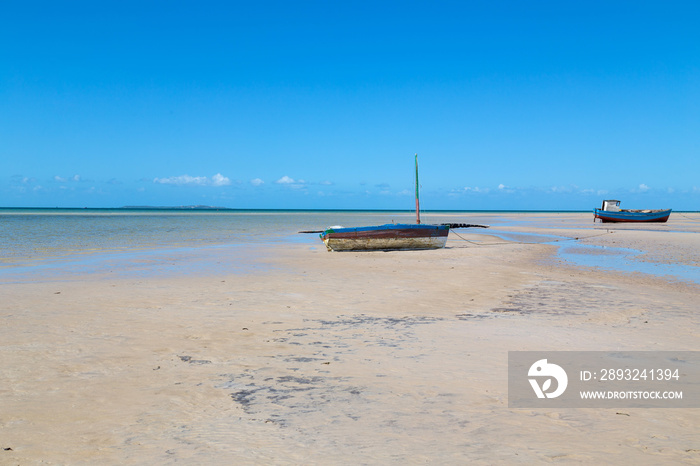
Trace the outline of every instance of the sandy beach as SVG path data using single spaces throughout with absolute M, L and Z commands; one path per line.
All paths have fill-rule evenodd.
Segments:
M 0 345 L 3 357 L 0 372 L 0 464 L 530 464 L 535 463 L 700 464 L 700 409 L 512 409 L 508 407 L 508 350 L 641 350 L 700 351 L 700 284 L 684 278 L 574 264 L 557 254 L 567 248 L 570 255 L 616 254 L 617 247 L 642 251 L 634 260 L 652 267 L 680 265 L 696 271 L 700 266 L 700 214 L 673 215 L 667 224 L 640 226 L 593 225 L 592 214 L 520 214 L 525 221 L 500 228 L 453 230 L 444 250 L 329 253 L 319 240 L 220 251 L 211 266 L 190 273 L 175 259 L 171 276 L 93 274 L 38 282 L 0 285 Z M 248 265 L 240 274 L 217 273 L 216 261 L 238 261 Z M 529 241 L 533 235 L 556 235 L 558 242 Z

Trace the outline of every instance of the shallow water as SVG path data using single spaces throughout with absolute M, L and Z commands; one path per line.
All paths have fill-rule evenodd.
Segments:
M 575 246 L 560 246 L 558 253 L 559 257 L 578 266 L 592 267 L 629 272 L 635 272 L 690 281 L 700 284 L 700 268 L 681 264 L 670 264 L 640 261 L 636 258 L 644 253 L 638 250 L 625 248 L 614 248 L 602 246 L 584 245 L 579 244 Z
M 141 209 L 0 209 L 0 284 L 53 279 L 67 280 L 86 275 L 122 276 L 169 275 L 176 273 L 246 273 L 260 266 L 257 260 L 263 245 L 298 243 L 317 244 L 324 248 L 317 234 L 301 234 L 300 231 L 321 230 L 336 224 L 351 226 L 412 222 L 416 215 L 411 212 L 310 211 L 269 211 Z M 427 222 L 454 221 L 454 215 L 432 216 L 427 214 Z
M 298 232 L 323 230 L 331 225 L 356 226 L 414 222 L 415 214 L 409 211 L 366 212 L 360 211 L 283 211 L 136 209 L 0 209 L 0 283 L 73 278 L 86 275 L 125 276 L 166 275 L 177 273 L 248 273 L 262 267 L 256 259 L 262 249 L 255 246 L 296 243 L 323 246 L 316 233 L 303 234 Z M 636 259 L 642 251 L 579 244 L 563 237 L 536 233 L 517 233 L 498 229 L 521 226 L 548 229 L 585 229 L 594 234 L 607 229 L 588 221 L 588 215 L 565 213 L 557 214 L 465 212 L 422 213 L 423 223 L 464 223 L 490 225 L 490 230 L 472 229 L 454 232 L 486 233 L 511 241 L 543 243 L 559 243 L 559 257 L 576 265 L 673 277 L 700 283 L 700 270 L 693 266 L 644 262 Z M 678 227 L 671 223 L 649 227 L 655 230 L 676 231 Z
M 16 265 L 0 268 L 0 283 L 20 283 L 50 281 L 68 281 L 82 279 L 88 276 L 95 278 L 127 278 L 168 277 L 188 275 L 235 274 L 258 272 L 268 270 L 269 266 L 259 260 L 266 253 L 266 249 L 253 245 L 229 245 L 131 250 L 124 250 L 116 252 L 104 251 L 87 254 L 70 254 L 57 258 L 45 258 Z
M 700 284 L 700 268 L 681 264 L 675 264 L 648 262 L 637 259 L 642 255 L 643 251 L 627 248 L 612 247 L 582 244 L 570 238 L 554 235 L 531 233 L 524 234 L 490 229 L 488 233 L 508 241 L 547 244 L 554 244 L 558 246 L 557 257 L 578 266 L 589 267 L 632 273 L 641 273 L 694 282 Z

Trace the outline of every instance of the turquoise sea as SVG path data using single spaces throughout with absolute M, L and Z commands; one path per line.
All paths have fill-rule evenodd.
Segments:
M 78 253 L 90 253 L 165 248 L 295 241 L 300 230 L 321 230 L 331 225 L 359 226 L 370 224 L 415 222 L 415 213 L 408 211 L 303 211 L 281 210 L 171 209 L 0 209 L 0 248 L 3 266 L 32 259 Z M 421 214 L 426 222 L 454 221 L 456 213 L 431 214 Z
M 357 226 L 374 224 L 415 222 L 415 213 L 410 211 L 327 211 L 129 208 L 107 209 L 39 209 L 3 208 L 0 212 L 0 283 L 31 281 L 47 279 L 67 279 L 87 274 L 167 274 L 176 270 L 197 272 L 206 269 L 230 272 L 250 267 L 241 260 L 219 261 L 218 269 L 212 266 L 217 256 L 248 250 L 260 245 L 306 242 L 323 247 L 317 234 L 304 234 L 299 231 L 322 230 L 332 225 Z M 470 215 L 451 212 L 435 214 L 422 213 L 423 222 L 455 222 L 472 221 Z
M 415 211 L 341 211 L 120 208 L 116 209 L 36 209 L 0 208 L 0 284 L 58 280 L 70 280 L 93 276 L 131 277 L 191 273 L 244 273 L 264 266 L 254 259 L 270 250 L 259 247 L 274 244 L 304 243 L 326 250 L 317 234 L 299 232 L 322 230 L 332 225 L 357 226 L 415 222 Z M 556 242 L 565 238 L 532 234 L 524 235 L 498 229 L 502 227 L 552 225 L 551 210 L 541 217 L 534 212 L 500 211 L 421 212 L 422 223 L 462 223 L 490 225 L 488 230 L 467 230 L 498 236 L 507 241 Z M 653 267 L 633 259 L 640 251 L 606 249 L 588 254 L 571 254 L 566 242 L 561 242 L 559 257 L 579 265 L 675 276 L 700 283 L 700 268 L 673 264 Z M 560 228 L 590 229 L 592 233 L 607 226 L 592 224 L 592 214 L 568 225 L 558 224 Z M 670 229 L 666 224 L 642 228 Z

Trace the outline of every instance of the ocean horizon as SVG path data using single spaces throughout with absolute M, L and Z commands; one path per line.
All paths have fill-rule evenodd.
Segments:
M 159 211 L 176 211 L 191 212 L 195 211 L 210 212 L 326 212 L 370 212 L 374 213 L 409 212 L 415 213 L 415 209 L 303 209 L 253 208 L 238 208 L 192 205 L 194 206 L 133 206 L 111 207 L 0 207 L 0 216 L 4 213 L 14 213 L 24 211 L 49 212 L 53 211 L 60 212 L 112 212 L 119 212 L 130 211 L 137 212 L 144 211 L 148 212 Z M 420 213 L 520 213 L 577 213 L 593 211 L 593 209 L 577 210 L 525 209 L 421 209 Z

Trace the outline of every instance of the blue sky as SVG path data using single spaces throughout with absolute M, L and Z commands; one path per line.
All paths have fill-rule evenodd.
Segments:
M 413 154 L 419 155 L 423 209 L 593 209 L 605 198 L 621 199 L 624 207 L 700 210 L 700 2 L 426 1 L 204 1 L 5 2 L 0 12 L 0 206 L 47 207 L 115 207 L 129 205 L 210 205 L 236 208 L 411 209 L 413 205 Z

